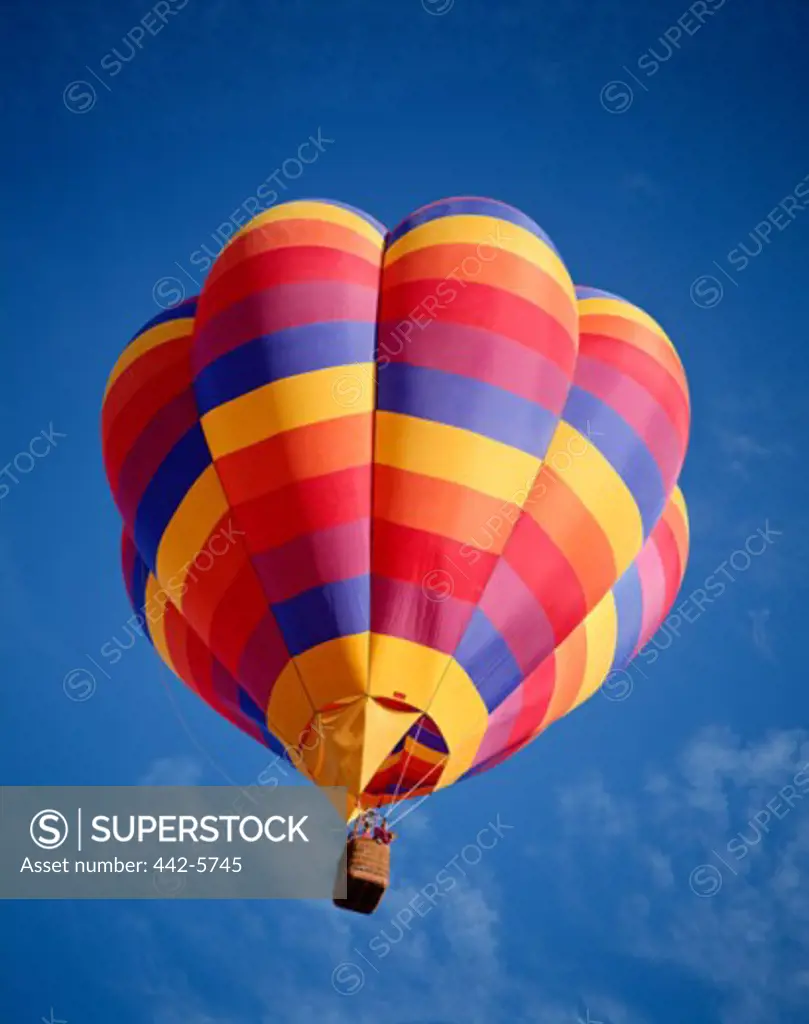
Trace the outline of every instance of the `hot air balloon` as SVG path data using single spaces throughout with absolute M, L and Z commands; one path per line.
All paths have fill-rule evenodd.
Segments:
M 690 413 L 685 372 L 670 339 L 653 319 L 623 298 L 592 288 L 576 288 L 554 244 L 529 217 L 502 202 L 458 197 L 425 206 L 389 232 L 369 215 L 333 201 L 297 201 L 273 208 L 249 222 L 217 257 L 199 296 L 155 316 L 124 349 L 108 381 L 102 412 L 103 453 L 110 486 L 123 520 L 123 571 L 130 600 L 164 662 L 222 716 L 290 762 L 317 785 L 346 787 L 345 819 L 432 792 L 494 767 L 589 697 L 648 641 L 671 608 L 684 574 L 688 550 L 687 510 L 677 483 L 687 447 Z M 355 829 L 347 847 L 349 909 L 371 912 L 387 886 L 389 845 Z

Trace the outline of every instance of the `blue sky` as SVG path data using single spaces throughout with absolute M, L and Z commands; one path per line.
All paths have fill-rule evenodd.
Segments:
M 4 165 L 0 537 L 0 647 L 4 667 L 0 777 L 5 784 L 250 783 L 266 768 L 268 757 L 186 693 L 142 640 L 113 664 L 99 655 L 130 616 L 118 564 L 119 520 L 106 486 L 100 454 L 99 411 L 106 377 L 126 340 L 179 289 L 194 293 L 203 244 L 217 251 L 225 222 L 273 174 L 280 198 L 331 197 L 361 207 L 391 226 L 415 207 L 450 194 L 492 195 L 525 210 L 551 235 L 577 281 L 628 296 L 661 320 L 682 354 L 692 390 L 692 440 L 682 480 L 691 515 L 692 548 L 679 635 L 662 634 L 639 665 L 505 766 L 429 800 L 403 823 L 395 888 L 374 917 L 364 921 L 320 904 L 256 902 L 5 903 L 0 912 L 10 947 L 0 962 L 3 1019 L 35 1023 L 50 1014 L 71 1024 L 344 1024 L 468 1024 L 509 1022 L 643 1024 L 796 1024 L 809 1014 L 809 790 L 799 772 L 809 760 L 809 711 L 801 624 L 807 596 L 805 295 L 809 232 L 809 143 L 805 130 L 807 8 L 796 0 L 617 3 L 455 0 L 296 2 L 50 3 L 8 10 L 0 70 L 7 151 Z M 432 910 L 400 932 L 395 915 L 443 869 L 456 881 Z M 292 159 L 311 136 L 329 140 L 300 175 Z M 696 613 L 689 596 L 712 576 L 726 586 Z M 483 852 L 474 837 L 500 815 L 498 843 Z

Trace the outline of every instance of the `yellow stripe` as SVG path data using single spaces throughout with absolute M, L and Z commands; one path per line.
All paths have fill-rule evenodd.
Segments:
M 228 246 L 240 237 L 267 224 L 292 219 L 309 219 L 331 222 L 348 228 L 370 241 L 379 245 L 380 250 L 384 244 L 384 236 L 368 221 L 349 210 L 327 203 L 312 201 L 294 201 L 274 207 L 255 217 L 228 241 Z
M 675 486 L 669 497 L 669 502 L 676 507 L 682 518 L 685 528 L 686 538 L 687 542 L 690 538 L 690 525 L 687 507 L 683 493 L 679 486 Z
M 336 638 L 313 647 L 295 657 L 298 672 L 309 695 L 313 706 L 317 709 L 346 698 L 354 698 L 367 692 L 369 649 L 369 631 Z
M 422 710 L 426 708 L 445 669 L 449 658 L 447 654 L 408 640 L 384 634 L 372 633 L 370 641 L 370 670 L 369 695 L 401 700 Z M 396 693 L 405 695 L 397 698 Z
M 640 550 L 643 542 L 643 526 L 640 511 L 629 489 L 607 460 L 592 443 L 561 419 L 553 437 L 546 461 L 554 467 L 555 474 L 585 506 L 602 528 L 613 550 L 619 576 L 627 569 Z M 540 501 L 532 515 L 542 524 L 542 505 Z M 567 452 L 569 457 L 554 461 L 552 456 L 557 452 Z
M 297 667 L 293 661 L 289 661 L 273 684 L 267 711 L 267 724 L 270 731 L 289 747 L 297 750 L 303 731 L 312 719 L 315 710 L 302 685 Z
M 468 674 L 453 657 L 426 712 L 441 731 L 449 750 L 445 767 L 435 788 L 443 788 L 451 784 L 470 768 L 482 741 L 488 724 L 488 712 L 485 704 Z
M 180 318 L 159 324 L 140 335 L 125 349 L 117 361 L 108 379 L 104 395 L 105 400 L 116 379 L 138 359 L 147 352 L 161 345 L 186 337 L 192 333 L 194 320 L 190 318 Z
M 315 711 L 338 701 L 357 697 L 366 693 L 369 636 L 367 632 L 338 638 L 316 646 L 297 656 L 285 666 L 272 687 L 267 713 L 268 727 L 287 743 L 296 746 L 302 731 L 310 721 Z
M 532 734 L 533 739 L 551 724 L 568 713 L 572 694 L 580 692 L 583 675 L 584 665 L 579 656 L 580 633 L 584 628 L 584 623 L 579 623 L 554 651 L 554 690 L 542 721 Z M 575 673 L 580 678 L 574 678 Z
M 570 710 L 572 711 L 596 692 L 608 674 L 612 665 L 616 648 L 618 629 L 617 612 L 613 592 L 609 591 L 585 619 L 584 626 L 586 631 L 587 647 L 585 670 L 580 690 Z
M 160 540 L 156 560 L 157 576 L 174 603 L 181 608 L 185 581 L 192 561 L 206 546 L 213 530 L 228 510 L 228 503 L 214 466 L 207 467 L 190 488 L 175 511 Z M 216 557 L 211 550 L 210 558 Z
M 307 425 L 372 411 L 376 402 L 370 363 L 347 366 L 338 366 L 309 372 L 270 383 L 215 408 L 204 415 L 201 423 L 212 454 L 215 459 L 265 440 L 278 434 Z M 346 405 L 343 394 L 348 378 L 360 394 L 351 393 L 352 402 Z M 362 386 L 358 373 L 367 375 L 368 386 Z
M 408 737 L 405 741 L 406 750 L 414 757 L 429 764 L 437 764 L 442 762 L 446 758 L 446 754 L 440 751 L 431 748 L 417 741 L 413 737 Z
M 439 785 L 446 786 L 459 777 L 472 763 L 485 731 L 488 718 L 486 707 L 471 679 L 455 660 L 444 653 L 411 641 L 387 635 L 371 634 L 371 671 L 370 692 L 373 696 L 400 699 L 422 710 L 432 718 L 441 732 L 450 751 Z
M 676 354 L 675 346 L 663 329 L 654 319 L 642 310 L 631 303 L 614 299 L 590 298 L 579 300 L 580 319 L 585 320 L 581 326 L 582 333 L 586 332 L 586 322 L 585 318 L 589 315 L 616 316 L 642 325 L 663 339 Z
M 555 252 L 542 240 L 526 229 L 498 218 L 475 215 L 456 215 L 435 219 L 413 229 L 397 240 L 385 253 L 384 267 L 388 267 L 398 259 L 412 252 L 439 244 L 474 243 L 480 245 L 482 249 L 497 248 L 516 254 L 536 265 L 559 283 L 575 304 L 575 290 L 567 268 Z
M 451 482 L 468 487 L 487 495 L 522 506 L 527 497 L 526 482 L 534 479 L 542 462 L 538 458 L 496 441 L 456 427 L 395 413 L 378 412 L 376 416 L 375 463 Z
M 163 589 L 154 575 L 150 574 L 146 584 L 145 592 L 144 609 L 149 612 L 148 623 L 148 630 L 154 646 L 164 663 L 179 677 L 177 670 L 171 658 L 168 647 L 165 630 L 165 603 L 156 599 Z M 189 681 L 183 680 L 190 685 Z

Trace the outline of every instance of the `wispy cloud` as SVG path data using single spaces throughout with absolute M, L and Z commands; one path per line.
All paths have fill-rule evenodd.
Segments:
M 809 733 L 799 730 L 774 732 L 747 744 L 727 729 L 706 729 L 687 746 L 673 771 L 650 773 L 634 798 L 612 796 L 601 782 L 577 787 L 560 795 L 560 813 L 569 841 L 589 828 L 593 837 L 586 857 L 568 860 L 566 882 L 580 904 L 604 896 L 600 866 L 620 864 L 634 891 L 621 888 L 620 905 L 604 916 L 620 925 L 609 934 L 611 945 L 653 963 L 674 965 L 719 991 L 724 1024 L 759 1024 L 766 1020 L 792 1019 L 788 1014 L 809 1010 L 809 887 L 805 884 L 809 860 L 809 769 Z M 695 864 L 704 869 L 697 888 L 689 883 Z M 625 823 L 643 822 L 642 834 Z M 597 894 L 592 878 L 597 875 Z
M 768 632 L 768 627 L 770 616 L 770 608 L 749 611 L 752 628 L 752 639 L 754 647 L 765 660 L 775 663 L 777 659 L 772 648 Z
M 204 767 L 198 759 L 184 755 L 156 759 L 149 767 L 146 773 L 139 779 L 137 784 L 143 786 L 191 786 L 199 784 L 204 774 Z

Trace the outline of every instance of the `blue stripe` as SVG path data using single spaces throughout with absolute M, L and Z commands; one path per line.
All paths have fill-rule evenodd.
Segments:
M 490 713 L 496 709 L 523 680 L 522 673 L 504 639 L 485 614 L 480 609 L 476 609 L 454 654 L 455 659 L 465 670 L 471 679 Z
M 149 574 L 149 570 L 140 555 L 136 550 L 131 577 L 126 582 L 127 591 L 134 611 L 139 618 L 143 620 L 142 625 L 150 642 L 153 643 L 150 632 L 150 624 L 148 618 L 145 614 L 146 590 Z
M 151 319 L 131 338 L 126 347 L 152 328 L 159 325 L 173 320 L 185 318 L 194 318 L 197 304 L 197 297 L 195 296 L 180 303 L 158 314 Z
M 526 229 L 540 239 L 558 255 L 558 251 L 548 235 L 530 218 L 515 208 L 495 200 L 476 197 L 458 197 L 433 204 L 407 217 L 389 234 L 386 245 L 389 249 L 397 240 L 413 229 L 422 225 L 443 217 L 462 215 L 476 215 L 496 218 Z
M 290 655 L 293 657 L 329 640 L 364 632 L 370 630 L 370 575 L 360 576 L 315 587 L 286 601 L 272 605 L 272 609 Z
M 379 373 L 377 403 L 378 410 L 399 413 L 453 426 L 485 436 L 540 458 L 545 454 L 557 424 L 557 418 L 553 413 L 537 403 L 485 382 L 435 369 L 401 363 L 390 363 Z
M 420 727 L 417 721 L 407 735 L 413 740 L 419 744 L 436 752 L 443 753 L 448 753 L 448 748 L 442 736 L 430 730 L 425 726 Z
M 239 709 L 244 716 L 259 727 L 265 744 L 284 761 L 291 763 L 285 747 L 267 728 L 266 717 L 264 713 L 243 688 L 239 685 L 238 690 Z
M 265 385 L 281 379 L 325 368 L 374 361 L 376 324 L 364 322 L 336 322 L 311 324 L 284 329 L 257 338 L 225 354 L 204 368 L 195 379 L 193 386 L 200 416 L 225 403 Z
M 211 462 L 210 452 L 201 427 L 197 422 L 175 445 L 160 465 L 148 485 L 138 505 L 135 518 L 134 537 L 136 545 L 148 567 L 154 572 L 156 568 L 156 557 L 159 544 L 166 527 L 190 488 Z
M 580 300 L 593 299 L 606 299 L 615 300 L 630 305 L 627 300 L 622 297 L 609 292 L 589 287 L 577 286 L 575 288 L 576 299 Z
M 563 419 L 586 437 L 592 438 L 597 448 L 623 480 L 637 504 L 642 518 L 644 538 L 648 537 L 662 514 L 666 503 L 665 485 L 658 465 L 642 438 L 614 409 L 589 392 L 574 385 L 571 389 L 563 413 Z
M 637 565 L 634 561 L 613 587 L 617 616 L 617 630 L 616 647 L 610 671 L 623 668 L 631 656 L 640 636 L 643 614 L 643 601 L 641 583 Z

